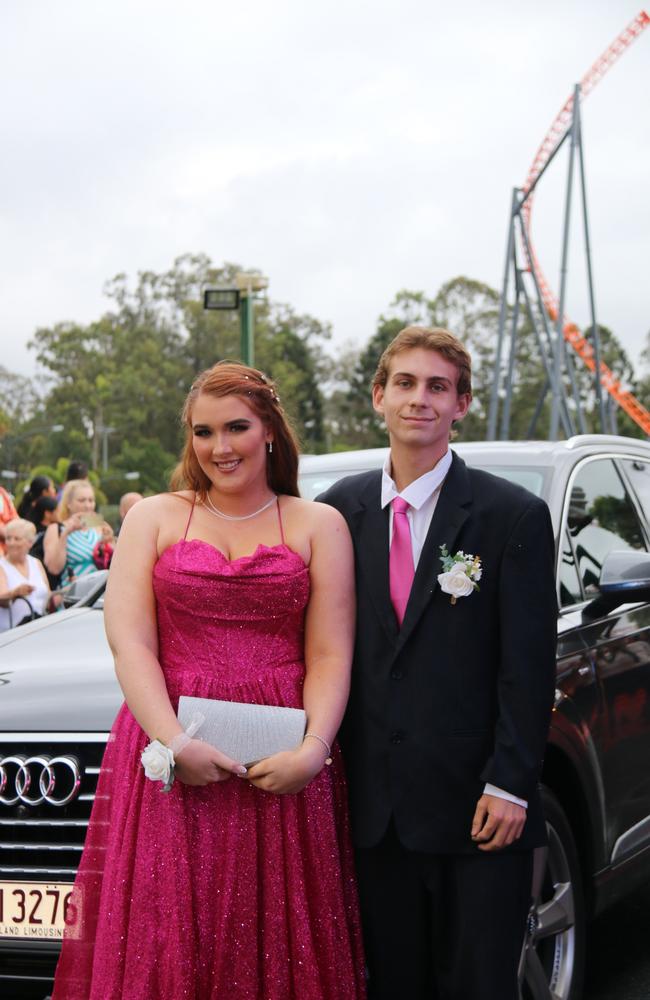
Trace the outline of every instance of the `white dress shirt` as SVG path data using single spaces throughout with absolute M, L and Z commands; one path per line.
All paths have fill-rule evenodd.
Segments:
M 381 489 L 381 506 L 383 510 L 394 499 L 399 496 L 410 505 L 407 514 L 410 530 L 414 566 L 416 570 L 437 503 L 442 485 L 451 465 L 453 454 L 449 448 L 444 456 L 439 460 L 435 467 L 412 482 L 402 492 L 398 491 L 392 476 L 391 458 L 389 453 L 383 466 Z M 527 809 L 527 801 L 519 798 L 504 790 L 490 784 L 485 784 L 484 793 L 508 800 Z M 389 546 L 392 539 L 393 525 L 393 514 L 392 506 L 389 510 Z

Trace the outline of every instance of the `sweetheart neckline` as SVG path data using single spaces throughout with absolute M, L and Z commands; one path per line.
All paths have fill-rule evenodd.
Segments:
M 167 552 L 181 544 L 185 545 L 198 544 L 206 546 L 221 557 L 226 564 L 231 565 L 244 561 L 249 561 L 255 558 L 261 550 L 272 552 L 278 550 L 283 550 L 297 558 L 305 569 L 308 569 L 308 565 L 300 554 L 284 543 L 280 543 L 270 546 L 259 543 L 254 551 L 250 554 L 237 557 L 233 559 L 229 559 L 221 549 L 206 540 L 196 538 L 190 539 L 181 538 L 163 550 L 157 561 L 160 561 Z

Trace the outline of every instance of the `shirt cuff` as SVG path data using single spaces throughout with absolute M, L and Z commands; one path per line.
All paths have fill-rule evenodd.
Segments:
M 499 788 L 488 783 L 485 785 L 484 794 L 495 796 L 514 803 L 526 809 L 528 805 L 527 801 L 517 797 Z

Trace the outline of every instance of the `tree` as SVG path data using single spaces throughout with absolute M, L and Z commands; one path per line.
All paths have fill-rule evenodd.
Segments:
M 102 476 L 102 486 L 111 502 L 117 502 L 122 494 L 134 489 L 145 494 L 153 494 L 167 488 L 171 474 L 178 460 L 177 454 L 166 451 L 157 440 L 147 439 L 136 445 L 124 443 L 119 453 L 114 459 L 106 476 Z M 139 479 L 126 478 L 134 473 L 139 471 Z
M 458 426 L 457 435 L 462 440 L 483 439 L 486 432 L 486 416 L 491 383 L 495 338 L 498 321 L 499 293 L 486 285 L 465 277 L 458 277 L 443 284 L 435 296 L 429 297 L 422 291 L 402 290 L 397 293 L 386 314 L 380 316 L 377 330 L 364 349 L 355 356 L 349 353 L 346 358 L 347 371 L 340 365 L 336 368 L 337 383 L 328 404 L 328 420 L 331 436 L 349 447 L 378 447 L 388 443 L 383 423 L 373 411 L 370 396 L 370 388 L 380 355 L 399 331 L 409 325 L 442 327 L 451 331 L 469 348 L 473 358 L 474 401 L 469 414 Z
M 643 388 L 637 382 L 633 363 L 617 337 L 608 327 L 598 324 L 601 353 L 601 358 L 622 384 L 624 388 L 636 395 L 643 395 Z M 579 362 L 585 385 L 584 394 L 588 401 L 588 427 L 591 432 L 601 432 L 593 375 Z M 637 423 L 612 401 L 603 389 L 606 404 L 611 403 L 614 416 L 614 428 L 622 435 L 644 439 L 645 435 Z M 584 332 L 588 341 L 593 338 L 591 326 Z
M 327 366 L 323 345 L 331 336 L 329 328 L 311 316 L 298 314 L 290 306 L 260 298 L 254 304 L 255 365 L 276 381 L 285 407 L 295 425 L 304 449 L 312 451 L 324 451 L 325 435 L 323 417 L 323 398 L 320 386 L 321 377 Z M 165 281 L 178 310 L 178 316 L 187 335 L 186 354 L 193 372 L 199 371 L 224 358 L 239 358 L 240 326 L 238 314 L 232 311 L 207 311 L 202 308 L 202 292 L 208 286 L 235 287 L 242 269 L 238 264 L 226 263 L 220 268 L 214 268 L 205 255 L 187 256 L 176 259 L 174 267 L 166 276 Z
M 39 395 L 32 380 L 24 376 L 12 372 L 0 364 L 0 436 L 11 430 L 17 431 L 22 424 L 27 423 L 37 410 L 40 402 Z
M 172 331 L 151 323 L 134 321 L 128 314 L 109 314 L 85 328 L 70 324 L 59 324 L 52 328 L 37 330 L 33 342 L 39 363 L 51 373 L 51 388 L 45 400 L 46 413 L 51 420 L 65 425 L 64 447 L 74 439 L 76 457 L 90 460 L 93 467 L 98 467 L 109 442 L 119 449 L 122 441 L 155 435 L 165 447 L 175 450 L 178 443 L 177 415 L 184 393 L 180 372 L 183 367 L 180 343 Z
M 10 371 L 0 364 L 0 455 L 5 466 L 13 471 L 16 466 L 23 468 L 28 464 L 29 454 L 35 450 L 37 434 L 32 433 L 40 428 L 43 422 L 38 419 L 40 398 L 33 380 Z M 42 436 L 39 443 L 43 443 Z
M 546 384 L 546 378 L 541 362 L 539 349 L 535 343 L 531 327 L 527 324 L 522 330 L 522 335 L 518 343 L 513 398 L 513 419 L 511 423 L 510 436 L 516 439 L 528 436 L 527 429 L 532 415 L 541 398 L 541 394 Z M 568 344 L 564 346 L 572 360 L 575 379 L 585 433 L 597 433 L 602 431 L 594 378 L 593 374 Z M 633 364 L 618 339 L 609 328 L 599 325 L 600 357 L 626 389 L 636 393 L 636 385 Z M 613 405 L 617 431 L 631 437 L 643 437 L 642 429 L 618 407 L 603 388 L 605 407 L 609 411 Z M 544 438 L 548 432 L 551 404 L 551 392 L 547 389 L 536 426 L 535 437 Z M 576 432 L 581 431 L 571 383 L 565 374 L 564 383 L 568 407 Z M 588 341 L 593 341 L 593 332 L 589 327 L 583 334 Z
M 166 273 L 140 272 L 133 287 L 124 274 L 118 275 L 104 287 L 113 308 L 88 326 L 65 322 L 37 330 L 30 344 L 45 375 L 47 391 L 42 405 L 44 420 L 65 425 L 59 447 L 89 462 L 93 468 L 113 466 L 145 475 L 143 468 L 127 469 L 136 455 L 149 457 L 156 472 L 146 481 L 150 490 L 166 489 L 168 469 L 183 442 L 178 416 L 194 375 L 224 357 L 237 358 L 239 351 L 239 320 L 235 312 L 204 312 L 201 293 L 208 285 L 232 285 L 241 267 L 232 263 L 216 269 L 205 254 L 180 256 Z M 329 328 L 308 315 L 298 315 L 288 306 L 261 300 L 255 304 L 256 349 L 259 362 L 279 383 L 284 405 L 294 419 L 305 448 L 315 451 L 325 450 L 322 391 L 320 387 L 326 364 L 322 343 L 329 337 Z
M 461 276 L 444 283 L 430 305 L 431 325 L 443 327 L 453 332 L 470 352 L 472 359 L 472 377 L 473 399 L 469 413 L 457 427 L 457 435 L 459 440 L 484 440 L 487 432 L 487 417 L 494 370 L 495 349 L 498 333 L 500 293 L 486 284 Z

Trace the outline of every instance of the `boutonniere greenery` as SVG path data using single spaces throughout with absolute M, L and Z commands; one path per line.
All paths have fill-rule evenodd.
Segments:
M 469 596 L 474 590 L 479 590 L 478 582 L 482 575 L 481 557 L 459 551 L 453 555 L 449 554 L 447 547 L 443 544 L 440 548 L 443 571 L 437 578 L 443 592 L 451 595 L 451 604 L 454 605 L 459 597 Z

